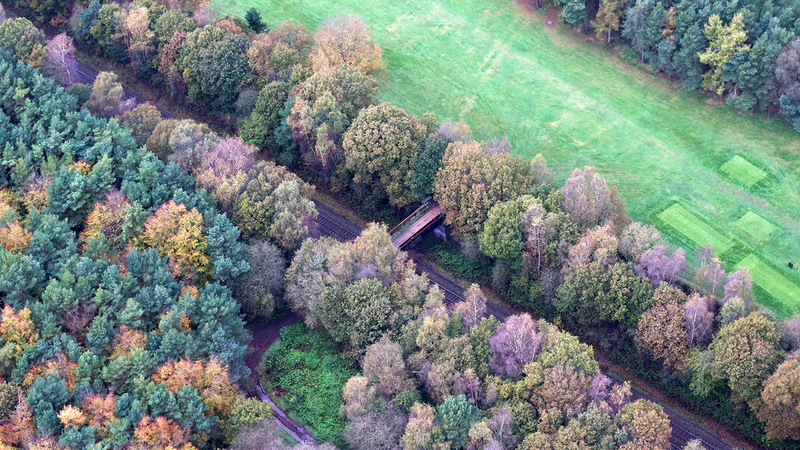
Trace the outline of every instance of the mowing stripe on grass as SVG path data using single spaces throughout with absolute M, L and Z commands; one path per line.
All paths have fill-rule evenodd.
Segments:
M 747 187 L 751 187 L 767 176 L 767 173 L 740 156 L 736 154 L 733 158 L 723 165 L 720 169 L 727 174 Z
M 781 302 L 790 311 L 796 311 L 800 310 L 800 287 L 781 274 L 754 254 L 750 254 L 736 265 L 737 268 L 748 267 L 754 283 L 759 286 Z
M 757 240 L 762 240 L 778 228 L 768 221 L 752 211 L 748 211 L 744 216 L 734 222 L 735 225 Z
M 710 243 L 717 255 L 720 255 L 729 249 L 734 245 L 734 241 L 728 238 L 717 231 L 702 219 L 687 209 L 679 203 L 676 203 L 659 214 L 658 217 L 669 225 L 689 238 L 699 246 L 704 246 Z

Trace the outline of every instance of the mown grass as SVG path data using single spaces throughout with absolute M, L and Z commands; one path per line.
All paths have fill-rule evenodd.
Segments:
M 720 169 L 727 174 L 747 187 L 751 187 L 767 176 L 767 173 L 750 163 L 745 159 L 738 155 L 735 155 L 732 159 L 723 165 Z
M 659 218 L 667 224 L 689 238 L 699 247 L 701 247 L 706 244 L 711 244 L 715 252 L 719 254 L 723 254 L 734 245 L 733 241 L 721 233 L 716 230 L 702 219 L 677 202 L 659 214 Z
M 795 284 L 790 282 L 773 267 L 767 263 L 761 260 L 758 256 L 751 254 L 739 262 L 738 267 L 748 267 L 754 282 L 772 296 L 783 300 L 782 305 L 771 305 L 775 308 L 780 308 L 783 315 L 788 315 L 792 311 L 800 309 L 800 288 Z
M 778 120 L 741 114 L 698 93 L 683 93 L 648 69 L 634 65 L 600 45 L 590 43 L 562 25 L 546 29 L 543 12 L 533 12 L 511 0 L 402 0 L 211 0 L 215 11 L 241 14 L 255 6 L 272 26 L 292 17 L 314 30 L 325 17 L 353 13 L 363 18 L 384 50 L 384 66 L 376 73 L 381 82 L 381 98 L 416 114 L 431 110 L 441 118 L 463 119 L 471 126 L 477 140 L 508 135 L 514 154 L 529 157 L 542 152 L 561 184 L 575 167 L 595 166 L 611 185 L 616 185 L 632 217 L 643 221 L 676 200 L 700 213 L 701 218 L 737 240 L 741 257 L 753 252 L 776 267 L 792 283 L 800 282 L 798 274 L 781 268 L 800 255 L 800 136 Z M 751 210 L 779 228 L 762 242 L 742 232 L 733 223 Z M 737 156 L 767 175 L 755 183 L 751 175 L 744 183 L 720 168 Z M 664 228 L 666 234 L 693 254 L 696 243 Z
M 754 239 L 761 240 L 769 236 L 772 232 L 776 230 L 775 226 L 758 215 L 749 210 L 746 214 L 733 223 L 738 227 L 754 238 Z

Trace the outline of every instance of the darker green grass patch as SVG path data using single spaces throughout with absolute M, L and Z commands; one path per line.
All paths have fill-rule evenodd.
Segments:
M 342 358 L 326 333 L 309 329 L 303 322 L 283 328 L 280 333 L 280 343 L 265 354 L 258 369 L 266 385 L 274 386 L 284 393 L 279 400 L 293 418 L 308 428 L 318 441 L 334 443 L 342 448 L 342 435 L 347 421 L 339 415 L 339 409 L 344 403 L 342 391 L 347 380 L 359 372 L 355 361 Z

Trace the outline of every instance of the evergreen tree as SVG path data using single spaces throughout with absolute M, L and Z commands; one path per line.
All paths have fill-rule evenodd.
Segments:
M 257 34 L 263 32 L 267 29 L 267 25 L 263 22 L 261 14 L 253 7 L 249 8 L 244 17 L 253 32 Z
M 652 0 L 638 0 L 635 5 L 627 10 L 626 18 L 623 24 L 623 37 L 630 40 L 635 49 L 639 51 L 641 55 L 640 63 L 644 64 L 645 60 L 644 56 L 646 51 L 653 45 L 658 37 L 651 28 L 654 22 L 651 18 L 655 9 L 652 5 Z
M 708 65 L 712 68 L 704 74 L 702 85 L 704 89 L 715 91 L 718 95 L 722 95 L 725 90 L 725 86 L 723 82 L 723 66 L 727 63 L 739 52 L 750 47 L 745 43 L 747 35 L 744 25 L 744 18 L 741 13 L 737 13 L 728 25 L 724 25 L 719 15 L 715 14 L 710 17 L 708 23 L 704 28 L 704 33 L 709 42 L 708 49 L 699 55 L 700 62 Z
M 591 23 L 599 40 L 606 34 L 607 43 L 611 43 L 611 38 L 612 32 L 617 31 L 620 26 L 620 20 L 623 14 L 624 1 L 620 0 L 604 0 L 601 3 L 595 18 Z
M 792 33 L 781 27 L 778 19 L 774 18 L 771 22 L 770 26 L 756 41 L 752 48 L 741 51 L 735 55 L 723 69 L 726 80 L 735 83 L 733 95 L 728 98 L 728 102 L 740 109 L 754 112 L 757 108 L 764 111 L 776 101 L 776 83 L 774 73 L 778 56 L 791 39 Z
M 586 31 L 586 23 L 587 17 L 586 4 L 585 0 L 565 0 L 560 15 L 562 20 L 566 23 L 575 26 L 580 23 L 583 23 L 582 31 L 585 35 Z

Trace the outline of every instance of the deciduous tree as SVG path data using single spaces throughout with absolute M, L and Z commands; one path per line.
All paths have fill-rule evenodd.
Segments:
M 260 148 L 274 152 L 277 148 L 275 137 L 276 130 L 286 118 L 281 113 L 286 103 L 291 84 L 283 82 L 273 82 L 264 87 L 259 94 L 252 112 L 239 128 L 240 137 L 247 142 Z M 255 42 L 251 49 L 255 47 Z
M 72 85 L 76 62 L 74 54 L 75 50 L 72 38 L 63 33 L 57 35 L 47 43 L 47 51 L 44 58 L 44 67 L 62 84 L 68 86 Z
M 421 403 L 416 403 L 411 409 L 408 421 L 406 425 L 404 434 L 399 442 L 403 450 L 427 450 L 432 442 L 432 435 L 434 428 L 434 424 L 436 417 L 436 410 L 432 406 Z
M 673 256 L 667 256 L 668 247 L 664 245 L 658 245 L 653 247 L 643 254 L 639 264 L 635 267 L 637 274 L 642 277 L 648 279 L 656 286 L 663 282 L 672 283 L 676 281 L 683 273 L 686 269 L 686 265 L 685 251 L 680 248 L 674 251 Z
M 298 144 L 306 162 L 319 170 L 324 169 L 331 170 L 342 161 L 341 148 L 341 138 L 351 123 L 362 109 L 374 103 L 377 92 L 377 81 L 370 76 L 363 74 L 357 70 L 348 66 L 342 66 L 314 74 L 297 87 L 292 110 L 286 120 L 292 130 L 294 139 Z
M 525 365 L 533 361 L 541 347 L 542 335 L 528 313 L 509 317 L 498 329 L 496 334 L 490 340 L 490 351 L 492 356 L 490 367 L 494 372 L 503 377 L 516 378 L 520 376 Z
M 272 315 L 276 305 L 276 300 L 280 298 L 283 290 L 283 282 L 286 266 L 281 250 L 271 243 L 266 241 L 256 241 L 247 246 L 247 250 L 250 269 L 244 277 L 240 284 L 236 286 L 237 298 L 242 302 L 243 310 L 250 320 L 258 318 L 267 318 Z
M 616 194 L 616 187 L 609 188 L 593 167 L 588 167 L 583 170 L 575 169 L 562 190 L 564 197 L 564 209 L 579 226 L 585 229 L 610 222 L 615 228 L 619 228 L 625 214 L 623 201 Z
M 598 40 L 606 36 L 607 43 L 611 43 L 611 38 L 612 32 L 617 31 L 620 26 L 620 20 L 623 14 L 623 2 L 616 0 L 605 0 L 601 2 L 595 18 L 591 24 L 596 33 Z
M 7 50 L 22 61 L 35 67 L 41 67 L 47 52 L 47 41 L 44 33 L 33 25 L 28 19 L 20 17 L 21 18 L 8 19 L 0 23 L 0 48 Z
M 123 94 L 123 87 L 118 81 L 117 74 L 110 72 L 100 72 L 94 81 L 92 91 L 87 106 L 93 113 L 106 117 L 112 117 L 118 115 Z
M 199 50 L 190 67 L 197 80 L 190 83 L 189 98 L 196 102 L 207 102 L 212 109 L 223 111 L 228 111 L 232 110 L 239 92 L 251 81 L 251 71 L 246 54 L 251 44 L 245 35 L 239 34 L 227 34 L 221 40 L 212 42 L 204 49 Z M 191 83 L 196 83 L 192 88 Z
M 526 192 L 532 184 L 532 179 L 527 162 L 506 153 L 488 154 L 480 143 L 473 141 L 468 143 L 460 142 L 451 143 L 442 159 L 442 167 L 438 173 L 434 182 L 434 197 L 446 213 L 446 221 L 463 238 L 474 236 L 481 230 L 489 211 L 495 204 L 514 199 Z
M 778 335 L 774 323 L 758 313 L 752 313 L 746 317 L 740 319 L 722 328 L 715 338 L 711 345 L 714 352 L 714 359 L 712 367 L 712 373 L 715 378 L 727 380 L 732 391 L 746 400 L 753 399 L 759 395 L 761 384 L 768 376 L 777 364 L 781 355 L 778 345 Z
M 371 382 L 375 384 L 379 394 L 390 397 L 399 392 L 413 387 L 413 385 L 407 377 L 405 364 L 403 360 L 402 347 L 384 336 L 381 340 L 368 347 L 362 364 L 364 376 L 368 378 Z
M 655 359 L 662 359 L 667 367 L 680 370 L 683 366 L 690 344 L 689 336 L 684 328 L 683 305 L 674 299 L 666 303 L 657 304 L 644 312 L 640 318 L 636 334 L 636 340 L 638 348 Z
M 377 68 L 381 64 L 382 51 L 379 45 L 372 43 L 372 34 L 364 24 L 361 19 L 355 16 L 349 15 L 344 17 L 337 17 L 326 20 L 314 34 L 315 45 L 310 56 L 315 72 L 334 69 L 343 64 L 349 65 L 363 73 L 367 73 Z
M 579 266 L 594 263 L 606 268 L 619 262 L 618 253 L 618 240 L 609 226 L 599 226 L 587 231 L 576 244 L 569 247 L 567 259 L 562 270 L 564 273 L 568 273 Z
M 212 150 L 204 154 L 196 175 L 196 183 L 211 193 L 222 211 L 231 214 L 240 194 L 244 191 L 248 177 L 248 172 L 256 163 L 254 159 L 257 149 L 251 145 L 246 143 L 238 137 L 221 139 Z
M 728 275 L 727 281 L 724 288 L 725 294 L 723 298 L 723 303 L 732 298 L 740 298 L 748 305 L 753 303 L 755 299 L 753 291 L 753 285 L 752 278 L 747 268 L 741 268 Z
M 628 261 L 637 262 L 641 259 L 642 255 L 655 245 L 665 244 L 666 242 L 662 235 L 655 227 L 637 222 L 632 222 L 624 228 L 619 237 L 619 251 Z
M 756 406 L 755 411 L 757 416 L 766 426 L 767 437 L 776 441 L 784 439 L 800 439 L 800 364 L 798 360 L 798 356 L 794 354 L 789 356 L 764 383 L 764 387 L 760 395 L 760 401 L 754 402 Z
M 690 343 L 695 346 L 699 346 L 704 345 L 710 335 L 713 325 L 714 314 L 711 310 L 711 300 L 694 292 L 688 300 L 684 308 L 684 325 L 689 337 Z
M 120 119 L 120 123 L 131 131 L 131 133 L 137 144 L 141 146 L 145 145 L 157 126 L 162 121 L 161 114 L 157 108 L 148 102 L 138 105 L 130 111 L 125 112 Z
M 555 307 L 564 314 L 568 314 L 580 323 L 593 324 L 608 322 L 616 322 L 626 328 L 635 328 L 641 313 L 651 306 L 653 289 L 651 283 L 638 277 L 623 264 L 616 264 L 607 269 L 596 263 L 589 263 L 572 270 L 558 290 L 558 296 L 554 301 Z
M 210 259 L 205 252 L 208 242 L 203 232 L 203 218 L 196 208 L 188 211 L 185 205 L 171 201 L 161 206 L 146 221 L 143 235 L 145 243 L 156 248 L 160 254 L 170 257 L 176 265 L 176 272 L 190 277 L 199 272 L 203 273 L 209 270 L 208 266 Z
M 371 195 L 380 196 L 384 192 L 391 204 L 397 207 L 404 207 L 416 199 L 412 189 L 412 183 L 415 165 L 420 152 L 420 141 L 425 138 L 427 130 L 417 121 L 416 117 L 406 114 L 404 110 L 394 107 L 386 102 L 363 109 L 345 133 L 342 144 L 345 162 L 344 167 L 352 177 L 354 183 L 366 186 Z

